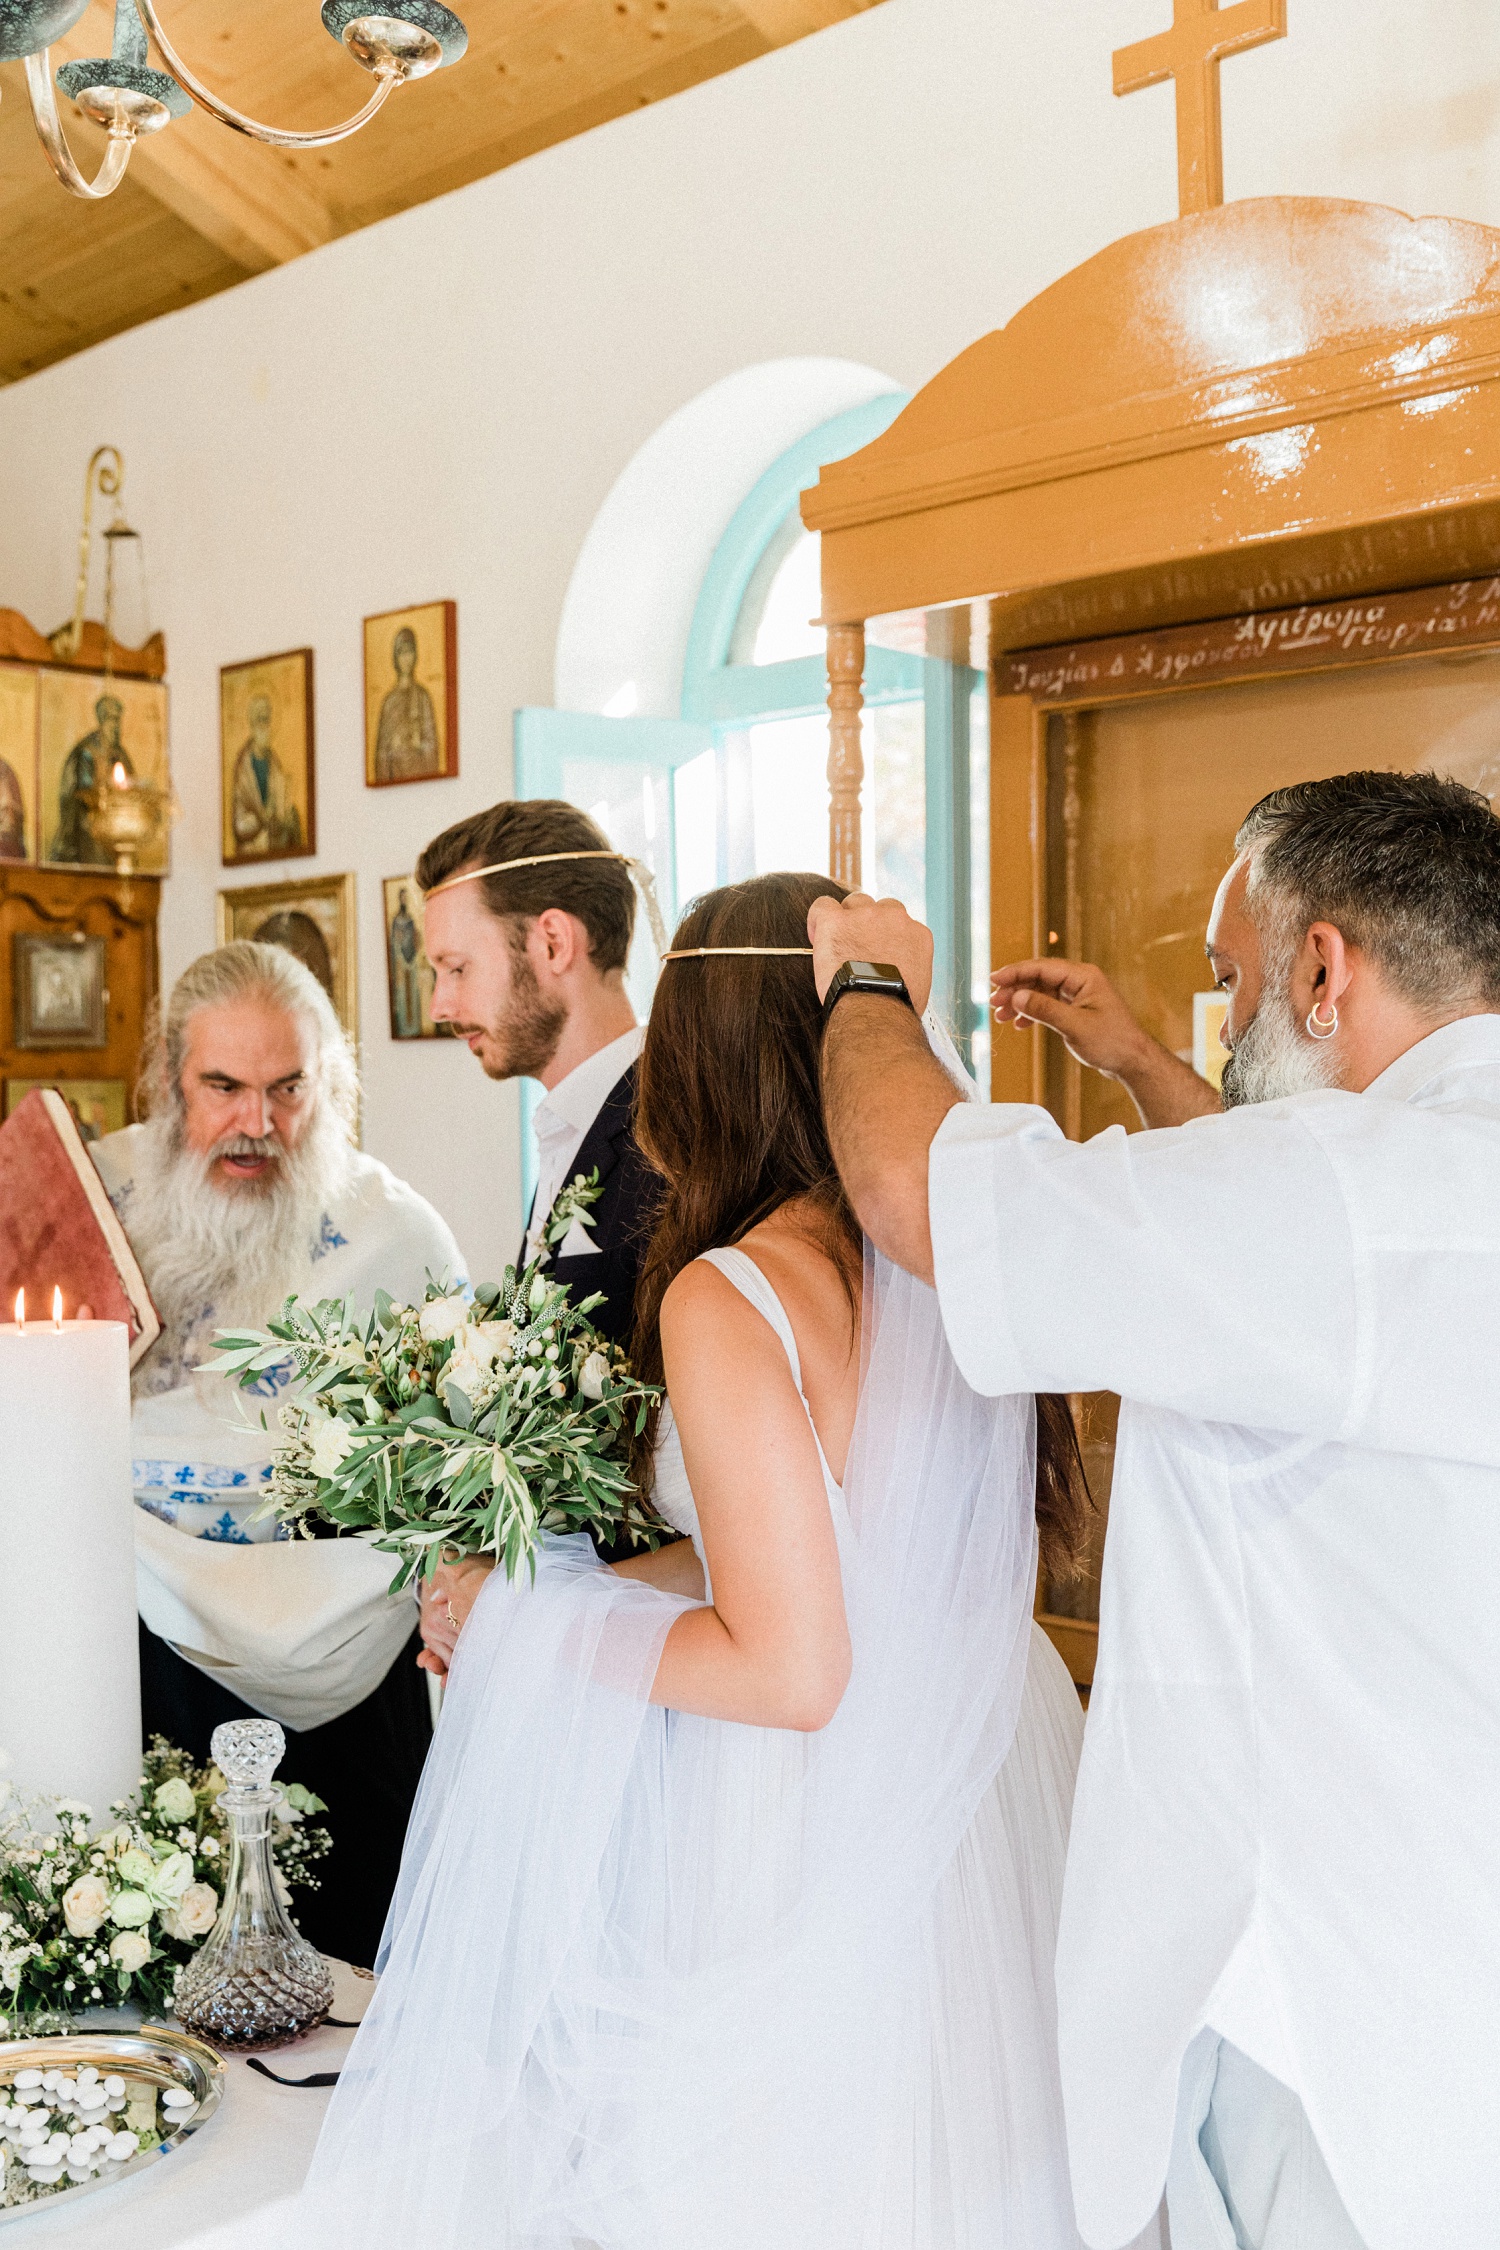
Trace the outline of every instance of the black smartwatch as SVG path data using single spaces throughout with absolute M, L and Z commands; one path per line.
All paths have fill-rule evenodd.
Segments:
M 830 983 L 822 1005 L 822 1021 L 825 1028 L 833 1009 L 841 998 L 851 993 L 890 997 L 915 1010 L 909 991 L 899 970 L 890 964 L 861 960 L 846 960 L 836 971 Z

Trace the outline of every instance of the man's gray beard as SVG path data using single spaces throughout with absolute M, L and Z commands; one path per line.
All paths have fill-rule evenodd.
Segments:
M 128 1232 L 162 1322 L 163 1337 L 139 1365 L 137 1389 L 155 1390 L 210 1312 L 213 1327 L 264 1326 L 291 1291 L 305 1288 L 322 1216 L 343 1190 L 349 1175 L 349 1144 L 342 1124 L 330 1106 L 321 1103 L 295 1148 L 278 1158 L 271 1178 L 225 1189 L 209 1176 L 215 1159 L 188 1147 L 176 1111 L 148 1120 L 128 1215 Z M 187 1381 L 190 1370 L 183 1367 L 174 1380 Z
M 1336 1083 L 1331 1056 L 1326 1048 L 1302 1033 L 1284 985 L 1264 989 L 1255 1017 L 1241 1033 L 1222 1074 L 1221 1093 L 1225 1109 L 1277 1100 L 1328 1087 Z

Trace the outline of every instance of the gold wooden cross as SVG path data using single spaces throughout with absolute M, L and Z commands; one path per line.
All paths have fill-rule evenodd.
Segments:
M 1170 79 L 1175 81 L 1180 215 L 1205 210 L 1223 203 L 1222 144 L 1219 68 L 1222 59 L 1286 35 L 1286 0 L 1239 0 L 1221 9 L 1214 0 L 1173 0 L 1173 28 L 1113 53 L 1113 91 L 1118 97 Z

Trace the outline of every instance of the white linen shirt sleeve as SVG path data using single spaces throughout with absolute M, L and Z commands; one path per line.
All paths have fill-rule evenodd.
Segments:
M 1083 1145 L 1068 1142 L 1046 1111 L 1021 1105 L 956 1106 L 935 1136 L 929 1164 L 929 1203 L 936 1282 L 951 1348 L 967 1381 L 980 1393 L 1105 1391 L 1194 1417 L 1324 1438 L 1338 1434 L 1352 1401 L 1355 1341 L 1355 1258 L 1339 1180 L 1323 1149 L 1288 1103 L 1131 1135 L 1116 1126 Z

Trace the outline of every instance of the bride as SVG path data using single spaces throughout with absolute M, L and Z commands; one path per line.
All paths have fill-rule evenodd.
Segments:
M 981 1400 L 957 1376 L 932 1293 L 867 1252 L 839 1186 L 821 1120 L 819 1027 L 805 920 L 827 879 L 782 873 L 719 890 L 690 910 L 665 961 L 643 1053 L 636 1133 L 666 1192 L 639 1288 L 635 1365 L 667 1393 L 636 1464 L 681 1543 L 607 1568 L 580 1537 L 548 1540 L 532 1585 L 461 1565 L 447 1580 L 460 1637 L 388 1927 L 382 1978 L 339 2084 L 288 2242 L 493 2250 L 1075 2250 L 1055 2053 L 1051 1958 L 1081 1719 L 1071 1682 L 1029 1617 L 1039 1529 L 1050 1560 L 1065 1562 L 1083 1527 L 1077 1461 L 1063 1401 Z

